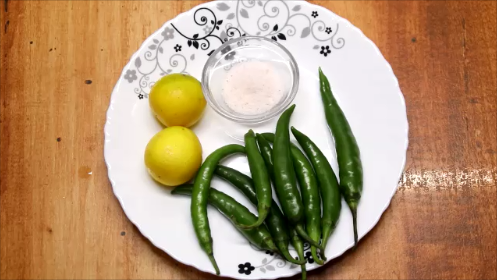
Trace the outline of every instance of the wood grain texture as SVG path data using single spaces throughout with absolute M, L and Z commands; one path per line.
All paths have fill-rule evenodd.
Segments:
M 110 95 L 124 65 L 145 39 L 166 21 L 202 2 L 193 1 L 2 1 L 0 38 L 1 46 L 1 127 L 0 164 L 1 222 L 0 275 L 2 279 L 216 279 L 179 263 L 150 244 L 126 218 L 111 190 L 103 157 L 103 128 Z M 496 74 L 496 1 L 314 1 L 349 20 L 375 42 L 394 69 L 406 99 L 410 128 L 410 142 L 406 170 L 393 201 L 374 230 L 361 241 L 360 248 L 309 274 L 309 279 L 497 279 L 496 246 L 496 142 Z

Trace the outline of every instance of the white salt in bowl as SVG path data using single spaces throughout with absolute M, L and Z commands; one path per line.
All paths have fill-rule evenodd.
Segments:
M 249 124 L 258 124 L 267 121 L 280 114 L 291 104 L 297 93 L 299 85 L 299 72 L 297 64 L 294 58 L 288 50 L 280 44 L 264 37 L 254 36 L 243 36 L 228 41 L 223 44 L 211 54 L 204 67 L 202 75 L 202 87 L 204 95 L 209 105 L 220 115 L 227 119 L 238 123 Z M 267 69 L 271 75 L 260 75 L 260 69 Z M 275 89 L 274 94 L 267 89 Z M 244 103 L 249 105 L 243 107 Z

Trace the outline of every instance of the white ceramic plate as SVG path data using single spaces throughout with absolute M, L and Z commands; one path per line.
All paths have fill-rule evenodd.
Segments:
M 152 243 L 180 262 L 210 273 L 214 272 L 209 260 L 197 243 L 190 217 L 190 199 L 186 197 L 172 197 L 167 189 L 161 187 L 148 176 L 143 161 L 144 149 L 150 138 L 163 128 L 151 114 L 147 98 L 151 87 L 161 76 L 176 72 L 186 72 L 200 80 L 201 72 L 209 54 L 224 41 L 244 34 L 267 36 L 282 44 L 293 54 L 300 68 L 300 89 L 294 101 L 297 106 L 290 123 L 313 139 L 328 157 L 334 169 L 338 171 L 333 141 L 326 125 L 318 88 L 318 67 L 321 66 L 331 82 L 335 95 L 347 117 L 360 147 L 364 172 L 364 189 L 358 212 L 359 237 L 362 237 L 374 227 L 391 200 L 404 167 L 408 140 L 408 126 L 404 99 L 393 71 L 376 46 L 358 29 L 346 20 L 323 8 L 303 1 L 216 1 L 201 5 L 172 19 L 147 39 L 126 66 L 112 93 L 105 129 L 105 158 L 112 187 L 127 216 Z M 300 268 L 285 261 L 277 256 L 254 250 L 221 214 L 209 207 L 209 216 L 214 242 L 214 252 L 223 276 L 242 279 L 270 279 L 290 276 L 300 273 Z M 204 158 L 214 150 L 228 143 L 234 143 L 249 128 L 230 123 L 216 114 L 211 108 L 206 108 L 205 117 L 193 128 L 202 143 Z M 326 252 L 329 260 L 341 255 L 353 245 L 352 218 L 344 201 L 341 216 L 335 232 L 330 239 Z M 235 189 L 215 178 L 211 186 L 231 195 L 256 213 L 254 207 Z M 250 174 L 245 157 L 227 159 L 224 164 Z M 274 131 L 274 120 L 254 128 L 258 132 Z M 308 270 L 316 269 L 316 264 L 309 258 Z

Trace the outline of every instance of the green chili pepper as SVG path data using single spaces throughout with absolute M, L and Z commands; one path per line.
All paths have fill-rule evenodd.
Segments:
M 303 223 L 304 219 L 304 209 L 296 181 L 296 176 L 290 152 L 290 147 L 289 124 L 291 115 L 294 111 L 295 105 L 291 105 L 280 117 L 277 123 L 276 131 L 274 139 L 273 152 L 274 171 L 275 181 L 275 188 L 284 214 L 300 236 L 312 245 L 322 249 L 321 245 L 310 237 L 304 229 Z
M 258 145 L 260 150 L 270 177 L 272 182 L 274 182 L 274 165 L 272 157 L 272 149 L 267 139 L 264 138 L 261 134 L 257 134 L 256 136 Z M 274 139 L 274 134 L 273 137 Z
M 276 202 L 272 201 L 270 210 L 265 222 L 281 255 L 290 262 L 297 264 L 305 263 L 306 262 L 301 260 L 299 261 L 295 260 L 290 254 L 288 250 L 289 239 L 286 221 Z M 238 171 L 219 164 L 215 171 L 215 174 L 227 181 L 243 193 L 254 205 L 258 205 L 258 201 L 254 186 L 251 178 L 244 174 Z
M 256 141 L 254 131 L 250 130 L 245 135 L 245 140 L 246 152 L 252 178 L 257 196 L 258 215 L 258 219 L 253 225 L 239 225 L 244 228 L 252 228 L 261 225 L 267 217 L 272 201 L 272 193 L 271 184 L 267 170 L 264 165 L 264 161 L 259 151 Z
M 341 196 L 337 180 L 332 168 L 327 159 L 318 147 L 305 135 L 293 127 L 290 129 L 311 162 L 316 173 L 319 184 L 323 205 L 323 216 L 321 220 L 322 236 L 323 241 L 322 242 L 323 247 L 326 248 L 326 244 L 338 221 L 341 209 Z M 324 250 L 321 255 L 324 257 Z
M 218 275 L 220 274 L 220 272 L 213 254 L 213 241 L 211 235 L 207 212 L 207 204 L 211 180 L 215 169 L 220 160 L 229 155 L 236 153 L 245 153 L 245 148 L 240 145 L 232 144 L 221 147 L 208 156 L 200 168 L 196 176 L 192 194 L 191 211 L 191 215 L 192 221 L 197 238 L 201 247 L 207 254 Z
M 284 213 L 288 220 L 293 224 L 297 224 L 301 222 L 303 218 L 303 206 L 298 194 L 293 166 L 290 155 L 289 124 L 290 118 L 296 105 L 291 105 L 280 117 L 277 124 L 276 133 L 273 149 L 273 157 L 276 192 L 280 201 Z
M 306 230 L 309 235 L 314 241 L 319 242 L 321 238 L 321 202 L 319 193 L 317 180 L 312 167 L 305 155 L 296 147 L 292 146 L 291 150 L 293 163 L 301 191 L 302 199 L 304 206 L 304 210 L 306 221 Z M 314 259 L 318 264 L 322 265 L 325 263 L 318 257 L 315 245 L 311 247 L 311 252 Z
M 247 240 L 261 250 L 265 250 L 278 251 L 265 225 L 262 225 L 258 227 L 247 229 L 240 228 L 235 224 L 242 223 L 252 223 L 257 220 L 257 217 L 250 212 L 247 208 L 228 195 L 214 189 L 209 190 L 208 202 L 217 209 L 229 219 L 230 219 L 237 229 L 244 235 Z M 179 194 L 191 196 L 193 191 L 193 185 L 183 185 L 175 188 L 171 193 L 174 195 Z
M 321 235 L 321 200 L 319 194 L 318 183 L 312 167 L 305 155 L 295 145 L 291 144 L 290 150 L 294 167 L 297 177 L 300 186 L 306 221 L 306 230 L 309 235 L 314 241 L 319 242 Z M 270 133 L 265 133 L 261 135 L 258 133 L 258 140 L 262 137 L 265 141 L 274 142 L 274 134 Z M 312 245 L 311 252 L 313 257 L 318 264 L 323 265 L 324 263 L 317 255 L 316 247 Z
M 340 185 L 340 190 L 352 213 L 353 218 L 354 240 L 356 246 L 358 241 L 357 224 L 357 208 L 361 196 L 363 185 L 363 174 L 362 165 L 360 157 L 360 151 L 353 133 L 347 120 L 343 112 L 334 97 L 328 79 L 319 67 L 320 88 L 326 119 L 334 137 L 339 168 Z
M 292 230 L 291 233 L 291 238 L 292 244 L 295 249 L 297 252 L 299 259 L 300 260 L 304 260 L 305 262 L 304 251 L 304 247 L 303 243 L 300 238 L 298 234 L 295 230 Z M 306 280 L 306 265 L 302 263 L 301 268 L 302 280 Z

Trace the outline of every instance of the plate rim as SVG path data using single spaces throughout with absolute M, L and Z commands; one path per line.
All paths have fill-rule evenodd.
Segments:
M 216 2 L 224 2 L 227 0 L 216 0 L 197 5 L 186 11 L 180 13 L 173 18 L 167 21 L 147 37 L 133 54 L 123 68 L 113 89 L 109 101 L 109 106 L 106 112 L 106 121 L 104 127 L 104 158 L 107 169 L 108 178 L 114 194 L 127 218 L 151 244 L 163 251 L 176 261 L 194 268 L 202 272 L 222 277 L 232 277 L 221 274 L 217 275 L 213 271 L 202 269 L 193 262 L 180 260 L 171 252 L 161 246 L 143 231 L 138 221 L 133 220 L 128 213 L 123 201 L 117 192 L 117 186 L 113 179 L 111 162 L 111 157 L 109 153 L 109 146 L 112 140 L 108 131 L 112 125 L 112 118 L 113 106 L 116 102 L 117 93 L 123 81 L 122 77 L 138 56 L 143 48 L 152 41 L 155 36 L 159 34 L 161 30 L 171 23 L 175 23 L 181 18 L 191 13 L 195 10 L 202 7 L 209 6 Z M 409 142 L 409 124 L 408 120 L 406 102 L 397 77 L 394 72 L 392 67 L 375 43 L 363 33 L 363 31 L 354 25 L 348 20 L 336 14 L 332 11 L 322 6 L 308 2 L 304 0 L 299 0 L 298 2 L 304 3 L 335 18 L 353 31 L 358 33 L 369 45 L 373 47 L 389 71 L 394 84 L 398 90 L 401 104 L 403 108 L 404 117 L 402 120 L 405 126 L 404 134 L 405 138 L 402 157 L 402 163 L 397 173 L 397 181 L 400 181 L 406 165 Z M 398 185 L 390 192 L 388 200 L 383 207 L 380 214 L 370 227 L 365 230 L 363 235 L 359 237 L 359 241 L 369 234 L 378 223 L 390 205 L 393 198 L 398 189 Z M 295 270 L 286 273 L 270 275 L 266 274 L 264 278 L 256 278 L 259 279 L 274 279 L 290 277 L 300 274 L 300 271 Z M 353 242 L 348 248 L 338 253 L 328 257 L 324 265 L 307 268 L 307 272 L 324 266 L 328 264 L 331 260 L 341 256 L 349 250 L 353 248 Z M 235 278 L 238 279 L 247 279 L 245 278 Z

